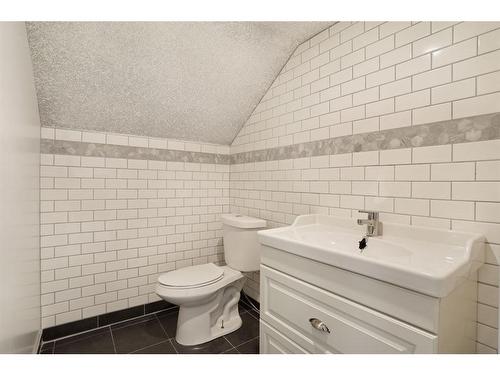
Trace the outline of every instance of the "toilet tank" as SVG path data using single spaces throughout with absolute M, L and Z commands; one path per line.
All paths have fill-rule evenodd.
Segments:
M 261 219 L 235 214 L 222 214 L 221 218 L 223 225 L 223 238 L 225 262 L 229 267 L 243 272 L 258 271 L 260 266 L 260 244 L 257 237 L 257 231 L 266 228 L 266 221 Z

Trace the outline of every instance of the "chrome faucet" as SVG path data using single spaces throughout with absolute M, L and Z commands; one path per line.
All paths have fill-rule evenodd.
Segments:
M 357 222 L 358 225 L 367 225 L 366 236 L 367 237 L 377 236 L 378 234 L 379 222 L 379 213 L 374 211 L 369 211 L 359 210 L 360 213 L 367 213 L 369 218 L 365 219 L 358 219 Z

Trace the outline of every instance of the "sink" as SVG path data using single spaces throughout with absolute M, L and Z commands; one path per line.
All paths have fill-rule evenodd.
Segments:
M 451 231 L 381 222 L 381 236 L 369 237 L 366 248 L 359 250 L 358 242 L 364 237 L 366 227 L 357 225 L 356 220 L 315 214 L 298 216 L 291 226 L 259 231 L 258 236 L 261 244 L 300 256 L 419 292 L 435 297 L 444 297 L 473 274 L 484 263 L 484 236 L 473 233 Z

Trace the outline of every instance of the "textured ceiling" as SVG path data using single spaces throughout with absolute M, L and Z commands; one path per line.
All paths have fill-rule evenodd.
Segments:
M 231 142 L 297 45 L 330 25 L 326 22 L 36 22 L 27 24 L 32 55 L 42 126 L 96 130 L 227 144 Z

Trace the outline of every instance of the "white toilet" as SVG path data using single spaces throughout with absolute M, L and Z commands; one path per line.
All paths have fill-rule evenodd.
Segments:
M 183 268 L 163 274 L 159 277 L 156 292 L 161 298 L 168 302 L 179 305 L 179 311 L 176 335 L 176 341 L 183 345 L 197 345 L 211 340 L 236 330 L 241 327 L 242 321 L 239 315 L 238 304 L 242 287 L 244 282 L 244 278 L 240 271 L 258 271 L 260 264 L 260 245 L 257 238 L 257 231 L 265 228 L 267 221 L 246 216 L 233 214 L 223 214 L 221 218 L 223 225 L 224 255 L 227 266 L 218 266 L 212 263 Z

